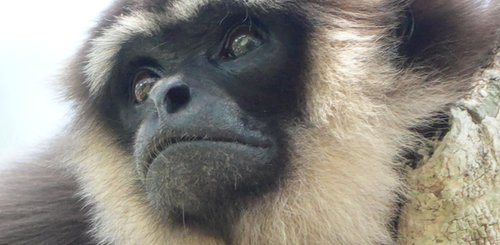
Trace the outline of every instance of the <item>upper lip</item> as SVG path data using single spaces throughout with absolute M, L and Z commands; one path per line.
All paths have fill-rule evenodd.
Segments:
M 227 132 L 220 132 L 222 133 L 212 134 L 192 135 L 187 134 L 179 136 L 168 136 L 160 137 L 153 139 L 147 150 L 146 159 L 146 163 L 149 165 L 163 150 L 172 145 L 183 142 L 209 141 L 216 142 L 220 142 L 235 143 L 250 146 L 250 147 L 267 148 L 271 146 L 271 142 L 264 137 L 260 135 L 246 135 L 238 134 Z

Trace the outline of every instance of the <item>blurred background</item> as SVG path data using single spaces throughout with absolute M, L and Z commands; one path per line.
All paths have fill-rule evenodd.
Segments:
M 25 156 L 44 146 L 44 142 L 59 131 L 67 123 L 71 116 L 68 106 L 61 101 L 59 93 L 54 85 L 66 62 L 83 42 L 87 35 L 89 29 L 96 23 L 101 12 L 110 4 L 112 0 L 26 0 L 24 1 L 3 1 L 0 10 L 0 134 L 0 170 L 7 167 L 9 161 Z

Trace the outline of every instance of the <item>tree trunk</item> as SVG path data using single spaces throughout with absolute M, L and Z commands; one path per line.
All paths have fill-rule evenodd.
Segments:
M 409 195 L 408 200 L 402 210 L 399 227 L 399 244 L 415 244 L 419 245 L 434 244 L 500 244 L 500 63 L 500 54 L 497 54 L 495 60 L 489 67 L 478 74 L 477 79 L 478 86 L 469 98 L 464 99 L 451 109 L 450 130 L 441 140 L 432 143 L 430 154 L 424 154 L 423 160 L 415 170 L 410 170 L 408 174 Z

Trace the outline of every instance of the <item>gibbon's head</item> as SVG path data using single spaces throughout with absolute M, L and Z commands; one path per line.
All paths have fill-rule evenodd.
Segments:
M 397 156 L 408 143 L 408 128 L 416 126 L 455 97 L 462 86 L 450 83 L 443 74 L 463 74 L 471 68 L 464 64 L 476 62 L 483 52 L 466 46 L 487 47 L 494 32 L 485 27 L 482 40 L 457 40 L 474 24 L 455 25 L 463 16 L 437 4 L 430 9 L 439 13 L 440 18 L 427 13 L 428 9 L 417 1 L 411 7 L 400 1 L 379 0 L 373 1 L 189 0 L 116 1 L 108 10 L 71 66 L 66 80 L 69 98 L 73 101 L 78 115 L 74 128 L 80 162 L 75 166 L 82 188 L 82 194 L 92 208 L 94 232 L 101 241 L 122 244 L 202 243 L 267 244 L 387 243 L 391 240 L 388 228 L 400 183 L 395 166 Z M 452 42 L 445 48 L 439 48 L 446 40 Z M 469 6 L 456 4 L 456 11 Z M 431 19 L 442 20 L 431 26 Z M 460 59 L 450 58 L 450 51 Z M 456 20 L 445 19 L 447 14 Z M 421 27 L 430 28 L 427 34 Z

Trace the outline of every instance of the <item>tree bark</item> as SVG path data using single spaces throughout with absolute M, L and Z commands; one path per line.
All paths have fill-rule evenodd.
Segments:
M 398 244 L 500 244 L 500 86 L 500 55 L 498 52 L 492 64 L 477 75 L 477 85 L 470 97 L 462 100 L 451 108 L 450 129 L 442 139 L 433 143 L 429 154 L 425 154 L 423 159 L 416 169 L 408 171 L 408 179 L 409 197 L 402 210 L 399 225 Z

